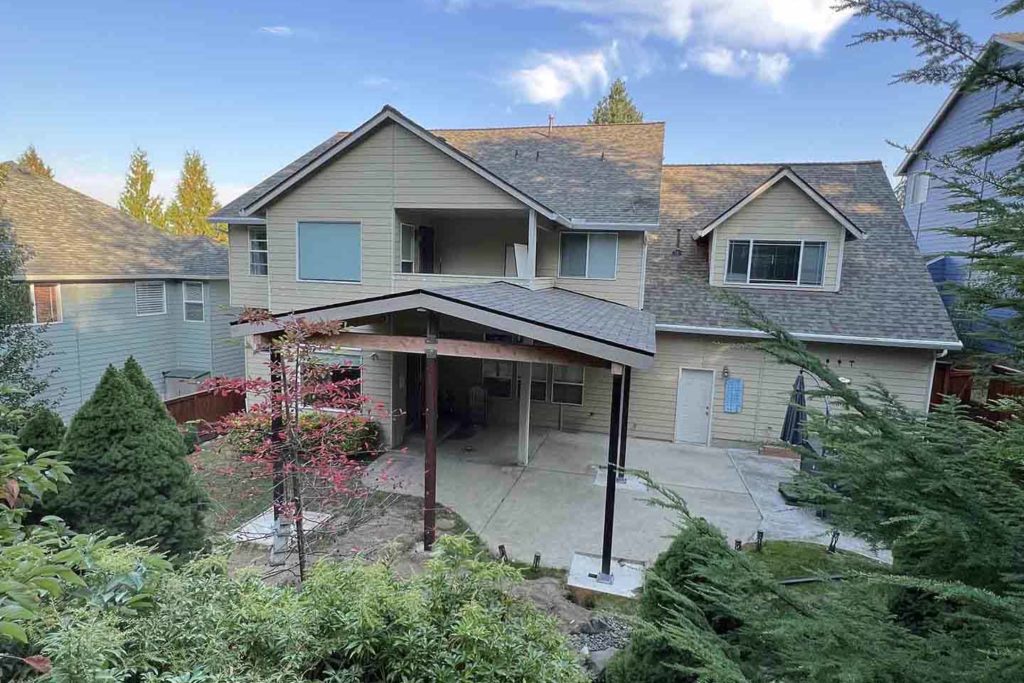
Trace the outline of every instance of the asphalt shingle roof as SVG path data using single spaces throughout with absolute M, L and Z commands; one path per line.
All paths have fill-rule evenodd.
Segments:
M 558 288 L 532 290 L 505 282 L 496 282 L 487 284 L 450 287 L 425 288 L 424 291 L 456 301 L 526 321 L 560 329 L 571 333 L 650 354 L 655 353 L 655 317 L 648 312 Z
M 958 338 L 925 266 L 880 162 L 807 164 L 695 165 L 665 166 L 662 175 L 661 222 L 659 231 L 651 237 L 648 253 L 645 307 L 656 315 L 659 324 L 730 328 L 744 327 L 731 305 L 715 295 L 708 281 L 707 246 L 691 239 L 692 232 L 703 227 L 787 165 L 867 234 L 867 239 L 846 241 L 839 292 L 731 289 L 791 332 L 797 333 L 954 342 Z M 675 254 L 677 230 L 681 230 L 679 241 L 681 254 Z
M 88 279 L 161 276 L 171 278 L 228 279 L 227 248 L 203 237 L 176 237 L 134 220 L 116 209 L 54 181 L 34 175 L 10 163 L 5 163 L 6 179 L 0 187 L 0 219 L 12 225 L 15 241 L 30 251 L 24 274 L 27 279 Z
M 658 222 L 664 123 L 552 126 L 504 128 L 467 129 L 442 129 L 430 131 L 486 169 L 546 206 L 571 219 L 598 222 L 654 223 Z M 347 135 L 342 132 L 334 135 L 225 206 L 217 216 L 234 216 L 319 156 Z

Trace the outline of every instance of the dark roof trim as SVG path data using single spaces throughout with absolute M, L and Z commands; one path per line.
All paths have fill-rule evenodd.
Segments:
M 708 235 L 716 228 L 741 210 L 747 205 L 783 179 L 788 179 L 836 220 L 843 227 L 851 234 L 858 239 L 863 239 L 868 236 L 826 198 L 805 181 L 790 166 L 784 166 L 779 169 L 766 181 L 742 198 L 704 227 L 692 234 L 693 239 L 697 240 Z
M 260 197 L 239 212 L 242 217 L 251 216 L 328 162 L 356 144 L 384 123 L 391 122 L 402 127 L 483 178 L 549 219 L 566 227 L 572 227 L 571 221 L 487 169 L 459 150 L 413 121 L 393 107 L 387 105 L 379 112 L 304 166 L 268 190 Z M 216 216 L 211 218 L 223 222 L 223 217 Z

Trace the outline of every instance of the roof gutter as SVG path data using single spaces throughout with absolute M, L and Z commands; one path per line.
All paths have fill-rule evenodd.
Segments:
M 588 221 L 584 219 L 572 219 L 570 229 L 584 231 L 636 232 L 653 232 L 659 230 L 660 223 L 615 222 Z
M 953 342 L 937 340 L 904 339 L 896 338 L 805 333 L 790 333 L 791 336 L 802 341 L 859 345 L 940 350 L 960 350 L 964 347 L 960 341 Z M 762 331 L 749 328 L 726 328 L 669 324 L 656 324 L 656 330 L 667 332 L 764 339 L 771 336 Z
M 261 217 L 249 216 L 208 216 L 205 221 L 212 224 L 221 223 L 225 223 L 229 225 L 266 225 L 266 219 Z

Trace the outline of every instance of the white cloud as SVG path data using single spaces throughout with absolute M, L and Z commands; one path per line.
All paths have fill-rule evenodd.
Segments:
M 277 25 L 275 26 L 263 26 L 259 28 L 259 32 L 261 33 L 279 37 L 290 37 L 294 35 L 294 31 L 290 26 Z
M 374 75 L 367 75 L 360 79 L 359 83 L 364 87 L 374 89 L 392 90 L 397 88 L 397 83 L 390 78 L 384 76 Z
M 709 72 L 715 75 L 733 78 L 753 77 L 760 82 L 774 85 L 780 83 L 791 68 L 791 60 L 785 53 L 779 52 L 772 53 L 737 50 L 717 46 L 695 50 L 690 53 L 690 60 Z M 689 61 L 680 66 L 687 68 Z
M 608 49 L 573 54 L 565 53 L 539 53 L 532 58 L 535 65 L 512 72 L 508 80 L 523 100 L 532 104 L 548 104 L 557 105 L 566 97 L 576 91 L 589 95 L 594 90 L 606 87 L 609 81 L 609 68 L 618 61 L 617 46 L 614 42 Z

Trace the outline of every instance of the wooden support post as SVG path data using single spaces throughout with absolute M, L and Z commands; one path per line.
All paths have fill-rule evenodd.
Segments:
M 631 366 L 625 366 L 623 373 L 622 400 L 621 408 L 620 439 L 618 462 L 618 475 L 619 481 L 624 481 L 625 477 L 627 442 L 627 437 L 629 416 L 631 381 Z
M 425 427 L 424 492 L 424 550 L 430 550 L 435 540 L 436 484 L 437 452 L 438 375 L 436 343 L 438 334 L 438 322 L 436 313 L 430 312 L 428 316 L 427 327 L 427 346 L 425 356 L 425 409 L 424 413 Z
M 527 269 L 526 276 L 530 278 L 536 277 L 537 243 L 537 224 L 536 211 L 530 208 L 528 221 L 527 262 Z
M 283 426 L 282 412 L 285 407 L 280 399 L 283 386 L 282 362 L 280 350 L 272 346 L 270 352 L 271 371 L 270 375 L 272 395 L 271 400 L 272 413 L 270 438 L 273 445 L 272 486 L 273 536 L 269 565 L 274 566 L 285 565 L 289 535 L 288 525 L 282 518 L 281 514 L 286 501 L 284 464 L 281 449 Z
M 618 458 L 620 442 L 619 438 L 621 421 L 621 403 L 622 397 L 623 375 L 620 367 L 612 366 L 612 387 L 607 466 L 607 473 L 606 494 L 602 551 L 601 570 L 598 581 L 605 583 L 611 583 L 613 579 L 611 572 L 611 559 L 614 523 L 614 513 Z
M 517 465 L 524 467 L 529 464 L 529 436 L 531 417 L 532 362 L 519 363 L 519 389 L 518 438 Z

